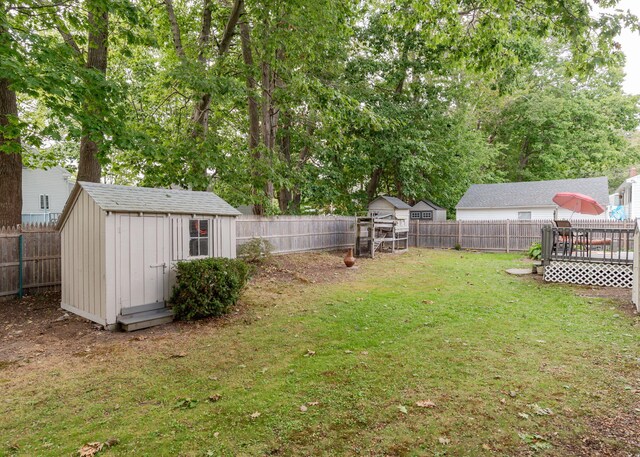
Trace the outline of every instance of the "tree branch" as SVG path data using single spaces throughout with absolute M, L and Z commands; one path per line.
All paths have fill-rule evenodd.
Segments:
M 218 54 L 221 56 L 225 54 L 229 49 L 236 25 L 237 24 L 242 12 L 244 4 L 244 0 L 235 0 L 227 23 L 221 40 L 218 46 Z
M 185 59 L 186 57 L 182 44 L 181 39 L 181 34 L 178 22 L 177 21 L 174 9 L 172 0 L 164 0 L 171 28 L 173 38 L 174 46 L 176 53 L 180 59 Z

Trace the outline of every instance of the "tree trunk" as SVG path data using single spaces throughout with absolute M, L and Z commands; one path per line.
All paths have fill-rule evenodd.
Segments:
M 367 186 L 367 193 L 368 201 L 371 202 L 375 198 L 382 173 L 382 168 L 375 168 L 371 175 L 370 181 Z
M 88 21 L 89 25 L 88 44 L 86 67 L 106 75 L 108 48 L 108 12 L 101 1 L 89 1 L 88 6 Z M 80 154 L 77 181 L 99 182 L 101 177 L 101 166 L 99 160 L 99 147 L 95 140 L 90 128 L 84 125 L 80 146 Z M 96 111 L 92 100 L 86 100 L 86 112 L 92 112 Z
M 295 179 L 295 175 L 297 171 L 294 167 L 291 158 L 291 138 L 290 134 L 291 120 L 289 113 L 285 112 L 283 115 L 283 123 L 282 132 L 280 136 L 280 156 L 282 161 L 286 164 L 286 168 L 289 174 L 289 179 Z M 291 203 L 293 198 L 293 194 L 291 190 L 287 185 L 283 185 L 278 194 L 278 200 L 280 211 L 284 214 L 291 214 Z
M 4 128 L 9 125 L 11 116 L 17 118 L 18 114 L 16 95 L 14 91 L 9 88 L 9 81 L 5 79 L 0 79 L 0 227 L 7 226 L 13 226 L 21 224 L 22 200 L 22 167 L 21 146 L 19 137 L 7 136 L 3 134 Z
M 243 59 L 246 69 L 246 80 L 249 128 L 249 136 L 248 140 L 250 153 L 252 158 L 252 192 L 254 201 L 253 212 L 256 215 L 264 215 L 264 205 L 260 203 L 261 199 L 261 189 L 262 174 L 259 169 L 262 157 L 259 147 L 260 141 L 260 133 L 261 129 L 260 122 L 259 106 L 254 95 L 256 88 L 256 82 L 251 73 L 254 66 L 253 57 L 251 47 L 250 28 L 248 22 L 244 21 L 240 25 L 240 33 Z

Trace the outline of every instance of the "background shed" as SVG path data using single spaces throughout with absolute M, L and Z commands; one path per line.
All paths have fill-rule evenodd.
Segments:
M 413 220 L 440 221 L 446 221 L 446 209 L 443 208 L 428 200 L 420 200 L 411 208 L 410 213 L 410 218 Z
M 114 327 L 119 321 L 127 330 L 141 328 L 172 320 L 171 311 L 164 307 L 176 278 L 171 267 L 178 261 L 206 257 L 223 257 L 236 258 L 235 219 L 240 213 L 213 193 L 110 185 L 80 182 L 73 191 L 58 224 L 61 233 L 62 301 L 63 308 L 107 327 Z
M 389 196 L 380 196 L 369 203 L 368 208 L 369 217 L 377 217 L 392 216 L 397 220 L 396 231 L 401 231 L 408 230 L 409 214 L 410 206 L 398 198 Z

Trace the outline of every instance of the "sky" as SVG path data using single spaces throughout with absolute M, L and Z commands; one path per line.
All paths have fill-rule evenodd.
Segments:
M 622 49 L 626 56 L 626 60 L 625 71 L 626 75 L 623 87 L 626 93 L 640 95 L 640 33 L 625 29 L 622 34 L 618 37 L 617 41 L 621 44 Z M 640 17 L 640 0 L 621 0 L 616 7 L 616 9 L 621 9 L 625 11 L 629 10 L 634 14 Z M 598 8 L 594 8 L 594 11 L 598 11 Z

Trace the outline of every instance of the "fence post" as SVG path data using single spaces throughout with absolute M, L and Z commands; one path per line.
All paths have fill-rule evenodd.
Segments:
M 18 264 L 19 269 L 18 274 L 18 295 L 20 299 L 23 297 L 23 234 L 18 235 L 18 245 L 19 243 L 18 249 L 19 257 L 18 261 L 19 265 Z
M 461 229 L 462 221 L 456 221 L 457 227 L 457 235 L 458 239 L 457 243 L 460 248 L 462 248 L 462 236 Z
M 506 252 L 509 253 L 510 251 L 510 221 L 508 218 L 506 221 Z
M 547 266 L 550 262 L 552 253 L 553 243 L 553 231 L 551 225 L 546 225 L 542 227 L 542 257 L 543 265 Z

